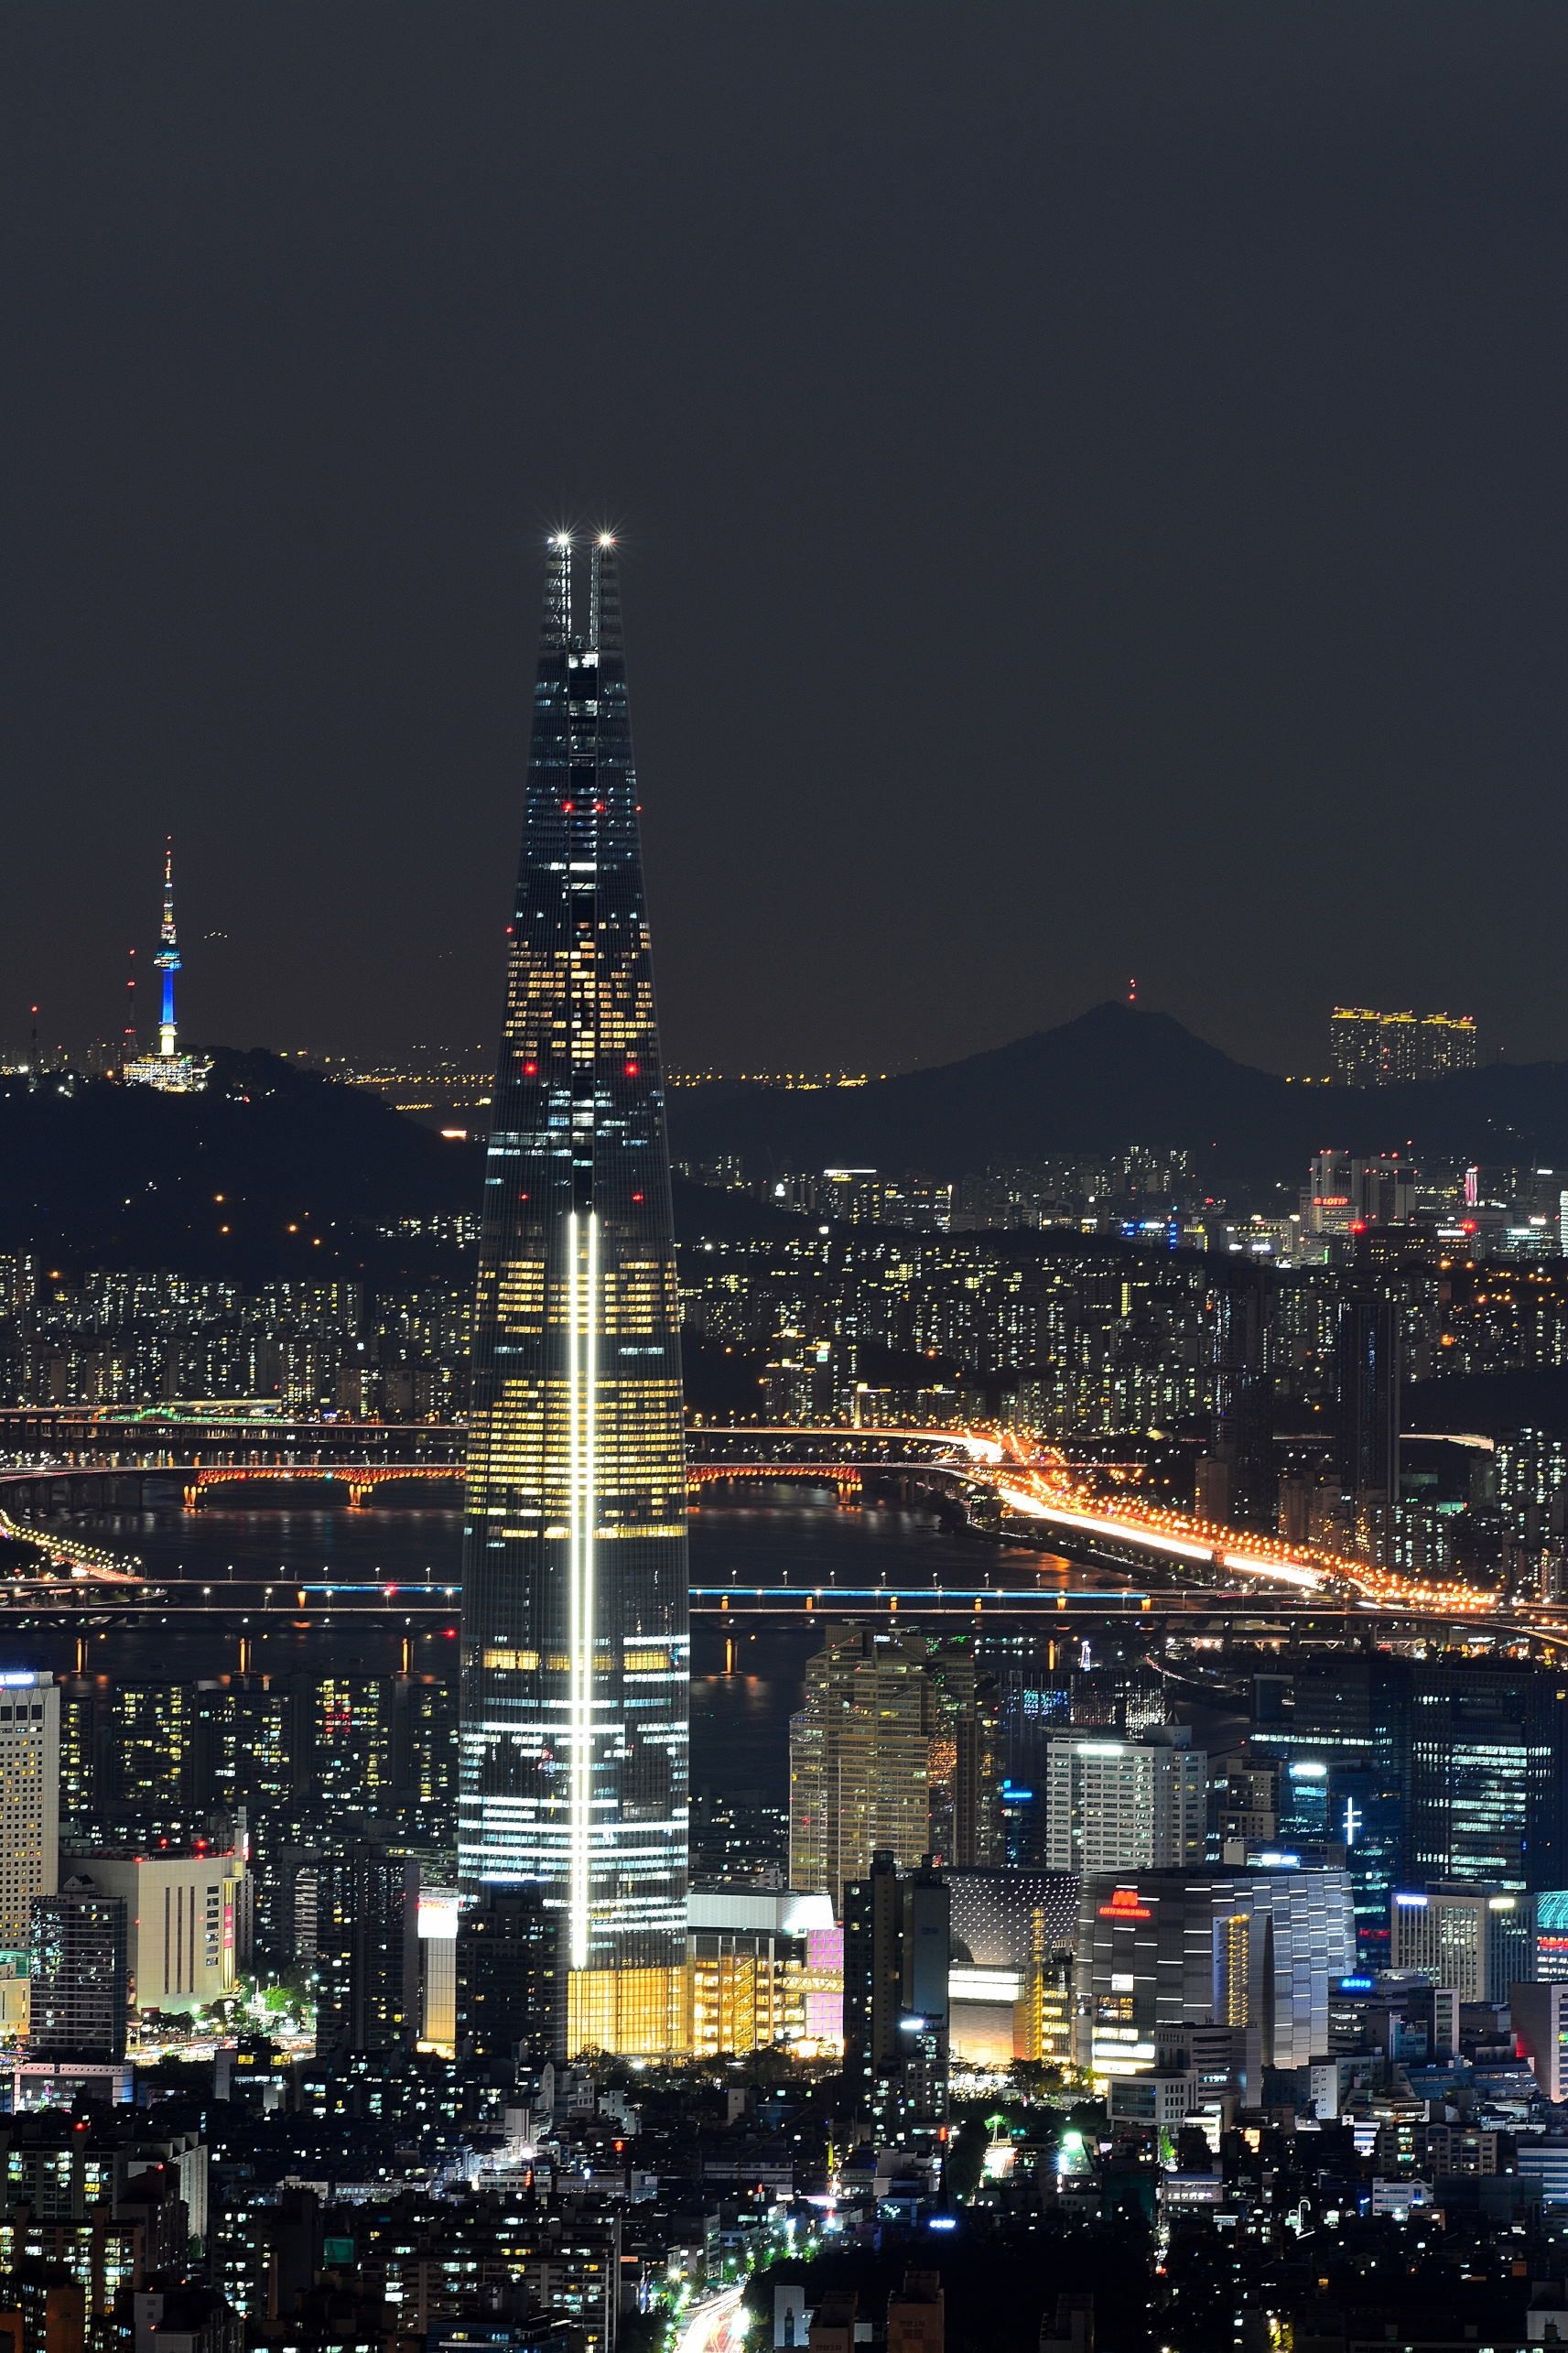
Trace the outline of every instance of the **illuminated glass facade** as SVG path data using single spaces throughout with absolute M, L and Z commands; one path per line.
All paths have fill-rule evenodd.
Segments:
M 679 1321 L 661 1077 L 613 548 L 602 541 L 591 550 L 585 625 L 573 625 L 573 550 L 565 537 L 552 542 L 500 1062 L 494 1088 L 474 1332 L 465 1551 L 460 1865 L 465 1884 L 536 1884 L 560 1918 L 570 1968 L 667 1968 L 684 1960 L 687 1815 L 687 1577 Z

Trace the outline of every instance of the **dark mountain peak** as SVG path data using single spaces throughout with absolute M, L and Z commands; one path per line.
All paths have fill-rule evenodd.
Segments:
M 1242 1073 L 1250 1079 L 1269 1079 L 1198 1036 L 1172 1014 L 1114 999 L 1103 1001 L 1059 1025 L 1033 1033 L 944 1068 L 1000 1069 L 1042 1063 L 1064 1069 L 1076 1064 L 1098 1067 L 1110 1063 L 1129 1073 L 1187 1068 L 1193 1071 Z
M 807 1091 L 737 1086 L 682 1090 L 670 1105 L 676 1151 L 695 1160 L 739 1152 L 756 1173 L 849 1164 L 952 1177 L 1000 1164 L 1037 1162 L 1062 1154 L 1111 1152 L 1134 1144 L 1186 1148 L 1207 1178 L 1303 1182 L 1313 1152 L 1331 1145 L 1362 1153 L 1397 1148 L 1523 1161 L 1535 1153 L 1568 1157 L 1568 1065 L 1498 1066 L 1416 1086 L 1375 1090 L 1305 1088 L 1235 1059 L 1164 1012 L 1108 1000 L 1059 1025 L 950 1063 L 847 1090 Z

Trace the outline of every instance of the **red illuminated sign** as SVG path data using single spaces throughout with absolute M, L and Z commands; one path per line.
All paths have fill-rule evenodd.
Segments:
M 1118 1888 L 1110 1903 L 1098 1907 L 1098 1917 L 1113 1921 L 1146 1921 L 1152 1917 L 1152 1911 L 1140 1903 L 1137 1892 L 1131 1889 Z

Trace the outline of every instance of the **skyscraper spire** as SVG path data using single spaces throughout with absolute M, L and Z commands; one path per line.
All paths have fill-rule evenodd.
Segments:
M 678 1964 L 683 1960 L 687 1801 L 687 1683 L 686 1504 L 677 1305 L 665 1117 L 612 542 L 590 550 L 589 642 L 571 634 L 571 540 L 560 533 L 550 543 L 519 872 L 486 1181 L 473 1350 L 464 1573 L 460 1871 L 467 1885 L 534 1883 L 562 1930 L 562 1959 L 573 1972 Z
M 182 967 L 178 949 L 174 912 L 172 864 L 172 836 L 166 837 L 166 852 L 162 922 L 160 928 L 160 949 L 154 963 L 164 973 L 158 1052 L 162 1058 L 170 1059 L 176 1057 L 175 975 Z
M 548 544 L 548 557 L 541 639 L 541 653 L 547 649 L 564 649 L 569 642 L 571 631 L 572 540 L 570 533 L 562 531 L 553 535 Z
M 604 531 L 598 536 L 590 558 L 591 598 L 591 644 L 600 655 L 601 672 L 606 664 L 614 663 L 618 675 L 624 656 L 615 537 Z

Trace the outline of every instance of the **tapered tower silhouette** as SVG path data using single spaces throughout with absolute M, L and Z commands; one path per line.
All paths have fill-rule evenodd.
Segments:
M 464 1569 L 460 1871 L 467 1885 L 535 1883 L 561 1923 L 563 1958 L 574 1968 L 674 1964 L 683 1958 L 687 1830 L 688 1652 L 686 1506 L 678 1309 L 662 1083 L 613 542 L 604 536 L 589 550 L 587 625 L 573 627 L 573 546 L 565 534 L 551 541 L 502 1046 L 493 1094 L 473 1343 Z

